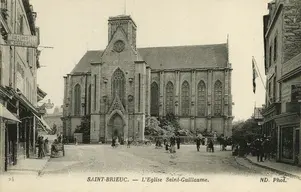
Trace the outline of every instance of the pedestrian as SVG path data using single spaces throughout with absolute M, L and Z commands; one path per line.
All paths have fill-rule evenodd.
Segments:
M 58 137 L 58 142 L 61 143 L 61 140 L 62 138 L 60 134 Z
M 257 159 L 257 162 L 260 162 L 261 160 L 261 152 L 262 151 L 261 147 L 262 149 L 261 142 L 258 137 L 255 141 L 255 147 Z
M 181 141 L 179 134 L 176 139 L 177 147 L 177 149 L 180 149 L 180 145 Z
M 48 138 L 46 138 L 44 143 L 45 155 L 48 155 L 49 151 L 49 144 L 48 146 L 49 143 Z
M 165 137 L 163 141 L 164 147 L 166 145 L 167 141 L 167 139 Z
M 260 140 L 260 144 L 261 142 L 260 149 L 260 162 L 264 162 L 264 157 L 265 153 L 264 148 L 265 142 L 265 138 L 261 139 Z
M 270 140 L 267 138 L 266 138 L 263 145 L 264 155 L 264 160 L 270 160 L 270 152 L 271 154 L 270 147 Z
M 196 139 L 196 143 L 197 151 L 199 152 L 201 141 L 200 137 L 197 137 Z
M 74 139 L 75 145 L 79 145 L 78 144 L 76 136 Z
M 213 139 L 210 139 L 209 142 L 209 144 L 208 144 L 210 152 L 214 152 L 214 146 Z
M 165 150 L 168 151 L 169 150 L 169 146 L 167 140 L 165 139 L 166 140 L 165 143 Z
M 41 150 L 41 158 L 45 157 L 45 143 L 44 138 L 45 137 L 41 136 L 41 140 L 40 144 Z
M 37 144 L 38 142 L 38 158 L 42 158 L 42 154 L 41 156 L 42 152 L 41 140 L 41 136 L 39 136 L 38 139 Z
M 247 142 L 246 151 L 246 155 L 249 155 L 251 151 L 251 143 L 249 142 Z
M 130 137 L 127 141 L 127 148 L 130 148 L 131 141 Z
M 115 148 L 116 144 L 115 143 L 116 141 L 114 137 L 112 140 L 112 147 Z
M 170 138 L 170 145 L 171 149 L 170 152 L 172 153 L 176 153 L 175 147 L 176 143 L 176 139 L 174 135 Z

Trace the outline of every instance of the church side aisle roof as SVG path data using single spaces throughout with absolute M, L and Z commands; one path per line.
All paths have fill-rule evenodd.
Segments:
M 97 62 L 101 60 L 101 56 L 103 51 L 97 50 L 89 50 L 91 51 L 87 51 L 85 54 L 76 65 L 71 72 L 71 74 L 73 74 L 79 72 L 87 72 L 89 71 L 91 67 L 90 63 L 93 62 Z
M 186 46 L 156 47 L 142 48 L 138 48 L 138 51 L 141 56 L 148 64 L 152 69 L 170 69 L 193 68 L 207 68 L 222 67 L 226 67 L 228 60 L 228 55 L 227 44 L 216 44 L 212 45 L 196 45 Z M 99 50 L 95 50 L 91 51 L 87 51 L 86 53 L 74 68 L 71 73 L 72 74 L 78 72 L 88 72 L 91 66 L 90 63 L 100 61 L 101 57 L 103 51 Z

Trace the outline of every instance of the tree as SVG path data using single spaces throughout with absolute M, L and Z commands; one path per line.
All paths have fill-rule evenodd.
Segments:
M 145 135 L 156 136 L 161 135 L 163 133 L 162 129 L 159 125 L 160 123 L 157 119 L 156 117 L 149 117 L 146 119 L 145 134 Z
M 251 142 L 255 140 L 256 138 L 260 136 L 259 131 L 258 123 L 252 118 L 242 122 L 237 122 L 237 123 L 233 125 L 233 130 L 232 134 L 233 142 L 238 143 L 242 142 L 243 141 L 247 142 Z

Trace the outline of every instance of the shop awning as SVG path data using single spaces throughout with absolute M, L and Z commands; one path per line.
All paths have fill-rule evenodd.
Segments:
M 34 115 L 38 121 L 38 125 L 39 123 L 44 130 L 45 131 L 47 132 L 52 131 L 52 130 L 45 120 L 41 117 L 41 118 L 34 114 Z
M 7 120 L 12 123 L 22 122 L 18 119 L 18 118 L 13 115 L 9 110 L 0 103 L 0 117 L 1 117 Z

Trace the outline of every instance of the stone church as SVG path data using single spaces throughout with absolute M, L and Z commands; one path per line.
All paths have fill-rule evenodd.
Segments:
M 75 130 L 81 124 L 81 119 L 84 115 L 90 119 L 90 142 L 104 142 L 111 141 L 114 136 L 144 140 L 145 119 L 150 116 L 162 117 L 169 113 L 173 113 L 177 118 L 181 127 L 195 132 L 205 130 L 228 136 L 232 136 L 232 123 L 231 66 L 228 55 L 228 42 L 224 44 L 181 46 L 136 48 L 137 26 L 130 16 L 122 15 L 108 18 L 108 45 L 104 50 L 88 51 L 70 73 L 64 77 L 64 104 L 63 121 L 64 135 L 72 136 Z

